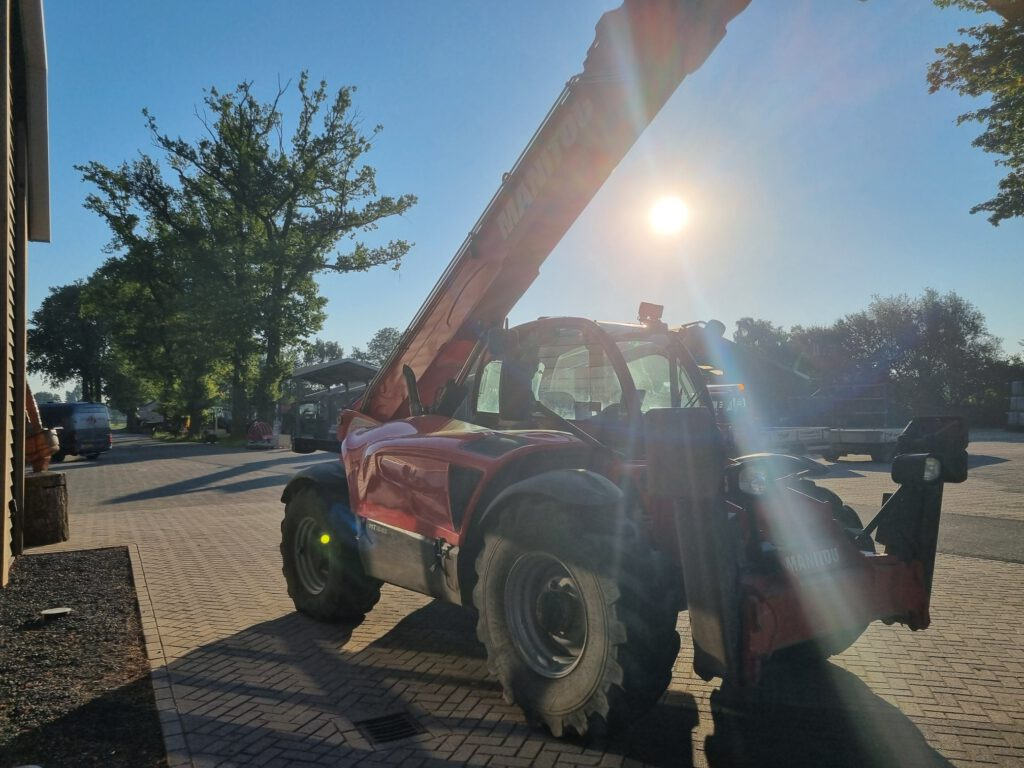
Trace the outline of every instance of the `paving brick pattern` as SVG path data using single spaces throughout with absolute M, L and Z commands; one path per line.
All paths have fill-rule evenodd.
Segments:
M 1024 612 L 1024 564 L 940 554 L 936 572 L 932 630 L 918 633 L 877 623 L 849 650 L 825 666 L 770 665 L 762 688 L 741 697 L 725 695 L 693 676 L 685 613 L 679 620 L 684 642 L 670 689 L 659 706 L 627 735 L 582 744 L 557 741 L 526 722 L 489 677 L 469 612 L 388 586 L 377 609 L 358 627 L 319 624 L 294 612 L 279 569 L 280 490 L 290 473 L 324 458 L 277 451 L 258 453 L 126 438 L 98 462 L 70 461 L 63 465 L 70 485 L 72 541 L 49 550 L 127 544 L 131 553 L 160 714 L 171 766 L 456 765 L 530 766 L 735 765 L 1024 765 L 1024 653 L 1019 618 Z M 1023 519 L 1024 444 L 991 441 L 984 453 L 998 460 L 971 471 L 972 497 L 947 494 L 947 507 L 959 513 Z M 856 503 L 874 504 L 889 484 L 885 472 L 845 461 L 833 486 Z M 409 715 L 422 732 L 395 742 L 375 743 L 361 721 L 396 714 Z

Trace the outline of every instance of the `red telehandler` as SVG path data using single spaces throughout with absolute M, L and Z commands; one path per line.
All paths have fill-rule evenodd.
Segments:
M 338 429 L 342 461 L 315 466 L 293 477 L 283 492 L 282 557 L 289 592 L 299 610 L 320 620 L 357 621 L 376 605 L 384 581 L 477 610 L 477 634 L 507 698 L 559 736 L 627 725 L 651 707 L 666 689 L 679 648 L 677 612 L 689 610 L 696 673 L 737 685 L 755 685 L 763 661 L 784 648 L 824 656 L 844 650 L 874 619 L 926 628 L 943 484 L 966 479 L 966 429 L 957 419 L 914 419 L 901 437 L 891 476 L 899 486 L 867 528 L 837 496 L 809 479 L 824 468 L 804 458 L 764 454 L 727 459 L 700 370 L 686 348 L 695 324 L 670 328 L 655 305 L 643 304 L 636 323 L 601 323 L 579 318 L 545 318 L 506 330 L 506 314 L 537 276 L 540 265 L 680 82 L 703 62 L 748 0 L 628 0 L 601 18 L 581 74 L 572 78 L 358 405 L 343 412 Z

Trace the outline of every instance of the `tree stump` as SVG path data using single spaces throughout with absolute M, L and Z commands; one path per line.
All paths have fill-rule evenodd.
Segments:
M 67 541 L 70 535 L 68 517 L 68 498 L 65 474 L 46 471 L 28 474 L 25 478 L 25 514 L 24 543 L 26 547 L 47 545 Z

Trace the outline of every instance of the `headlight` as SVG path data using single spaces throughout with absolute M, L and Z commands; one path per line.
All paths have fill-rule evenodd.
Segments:
M 899 455 L 894 459 L 891 472 L 892 479 L 899 484 L 930 484 L 941 480 L 943 473 L 942 460 L 936 456 L 924 453 L 917 454 L 905 454 Z
M 768 489 L 768 482 L 764 472 L 750 468 L 745 468 L 739 473 L 738 484 L 740 490 L 748 494 L 755 495 L 761 495 Z

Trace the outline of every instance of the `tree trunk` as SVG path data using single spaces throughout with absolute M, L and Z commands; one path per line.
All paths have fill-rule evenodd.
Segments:
M 266 357 L 263 368 L 260 374 L 255 403 L 259 418 L 269 424 L 273 423 L 276 411 L 276 399 L 274 395 L 274 391 L 280 383 L 281 375 L 280 371 L 281 361 L 280 334 L 276 329 L 271 329 L 267 336 Z
M 25 518 L 24 541 L 25 546 L 41 546 L 67 541 L 70 537 L 68 518 L 68 499 L 65 474 L 47 471 L 27 474 L 25 478 Z
M 248 395 L 246 389 L 246 384 L 243 378 L 243 357 L 237 353 L 232 356 L 231 395 L 231 434 L 233 438 L 240 438 L 245 437 L 247 429 L 249 417 Z
M 204 427 L 203 421 L 204 413 L 204 408 L 198 405 L 192 404 L 189 409 L 189 425 L 188 436 L 194 438 L 202 435 Z

